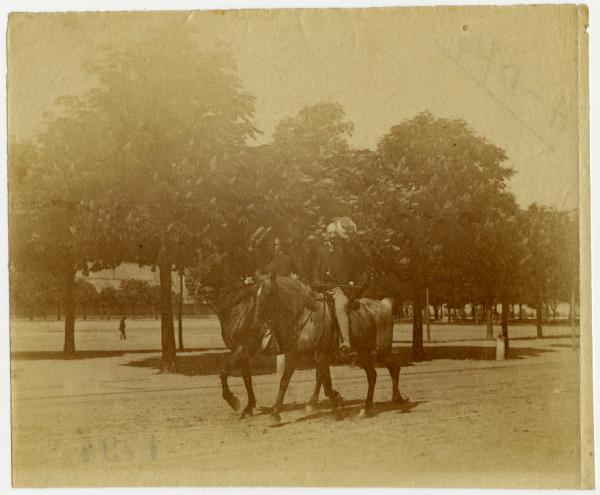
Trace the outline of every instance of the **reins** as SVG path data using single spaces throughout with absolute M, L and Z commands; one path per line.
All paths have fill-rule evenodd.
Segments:
M 302 331 L 314 313 L 314 306 L 302 324 L 297 327 L 293 341 L 294 345 L 296 345 L 298 339 Z

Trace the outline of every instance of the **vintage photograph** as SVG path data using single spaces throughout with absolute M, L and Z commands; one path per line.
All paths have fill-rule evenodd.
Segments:
M 12 483 L 14 487 L 265 487 L 594 488 L 589 218 L 588 8 L 572 4 L 498 7 L 406 7 L 97 12 L 12 12 L 7 24 L 8 210 Z

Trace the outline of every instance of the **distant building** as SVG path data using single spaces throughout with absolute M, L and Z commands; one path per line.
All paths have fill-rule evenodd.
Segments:
M 158 270 L 152 271 L 150 267 L 146 266 L 141 267 L 135 263 L 123 263 L 114 269 L 108 269 L 92 272 L 87 277 L 80 272 L 75 277 L 90 283 L 98 292 L 107 287 L 111 287 L 117 290 L 122 281 L 131 279 L 145 281 L 151 286 L 160 286 L 160 275 Z M 189 292 L 186 287 L 184 275 L 183 290 L 183 300 L 184 304 L 194 304 L 198 301 Z M 179 294 L 180 281 L 178 272 L 172 272 L 172 292 Z

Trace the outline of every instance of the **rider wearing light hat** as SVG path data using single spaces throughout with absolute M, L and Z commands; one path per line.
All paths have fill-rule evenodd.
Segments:
M 335 312 L 340 330 L 341 338 L 340 350 L 347 353 L 350 349 L 348 307 L 349 299 L 344 290 L 360 282 L 364 276 L 364 270 L 351 241 L 356 233 L 356 225 L 349 217 L 337 217 L 327 227 L 326 235 L 327 239 L 324 247 L 319 256 L 317 264 L 316 283 L 334 286 L 329 291 L 333 298 L 335 306 Z

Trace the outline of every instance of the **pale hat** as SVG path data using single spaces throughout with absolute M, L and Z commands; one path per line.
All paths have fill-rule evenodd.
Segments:
M 347 239 L 352 235 L 356 234 L 357 230 L 357 226 L 351 218 L 347 217 L 336 217 L 327 227 L 327 236 L 337 235 L 343 238 Z

